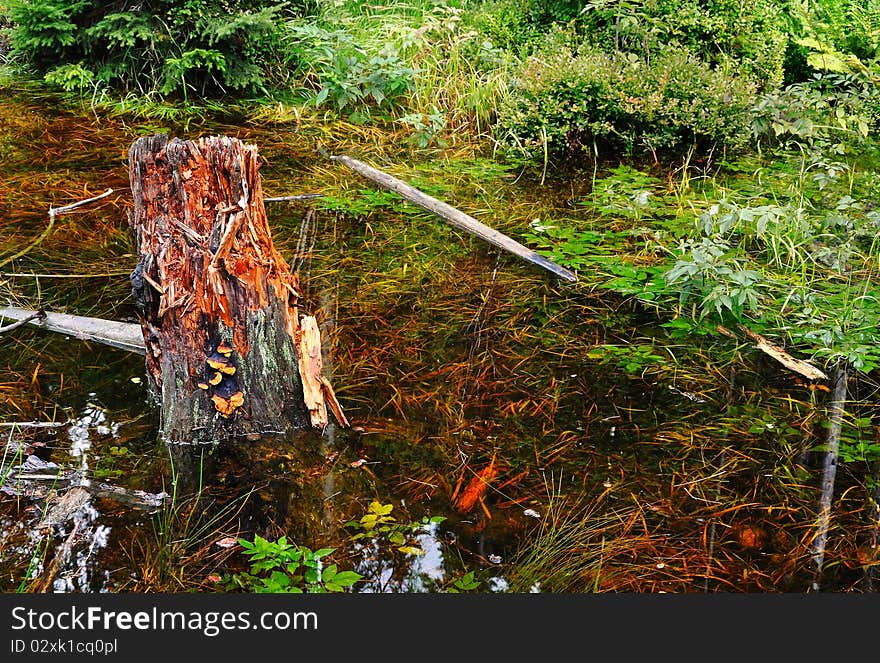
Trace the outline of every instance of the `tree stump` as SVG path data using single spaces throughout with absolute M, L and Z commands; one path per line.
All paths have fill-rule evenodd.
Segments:
M 131 275 L 132 290 L 144 334 L 148 382 L 160 409 L 161 434 L 168 443 L 209 443 L 310 429 L 323 429 L 328 423 L 328 407 L 340 426 L 348 424 L 328 381 L 322 375 L 320 332 L 315 317 L 302 314 L 298 276 L 274 247 L 264 208 L 256 147 L 226 136 L 204 137 L 195 142 L 159 135 L 137 139 L 129 150 L 129 175 L 135 210 L 128 216 L 138 249 L 138 263 Z

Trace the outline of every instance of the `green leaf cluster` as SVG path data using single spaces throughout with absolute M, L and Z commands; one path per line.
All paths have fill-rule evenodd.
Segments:
M 350 541 L 358 541 L 364 539 L 382 539 L 393 545 L 397 551 L 405 554 L 420 556 L 425 554 L 423 549 L 419 546 L 414 536 L 428 525 L 434 523 L 441 523 L 446 519 L 442 516 L 424 517 L 418 521 L 407 523 L 399 523 L 395 517 L 391 515 L 393 504 L 383 504 L 375 499 L 369 505 L 367 511 L 359 520 L 349 521 L 345 525 L 356 531 L 350 537 Z
M 553 51 L 531 59 L 522 72 L 516 88 L 499 110 L 498 136 L 504 143 L 537 159 L 546 154 L 559 156 L 586 155 L 597 143 L 607 149 L 623 150 L 628 153 L 665 154 L 684 153 L 694 145 L 707 149 L 714 146 L 736 149 L 744 147 L 749 139 L 751 109 L 757 90 L 755 82 L 747 76 L 712 68 L 684 47 L 668 47 L 652 58 L 630 54 L 609 54 L 587 44 L 575 48 L 557 45 Z
M 239 538 L 238 543 L 243 547 L 243 554 L 250 559 L 250 570 L 227 577 L 224 583 L 228 590 L 237 589 L 257 593 L 342 593 L 362 579 L 361 574 L 350 570 L 339 570 L 337 564 L 324 565 L 322 560 L 335 552 L 335 548 L 323 548 L 313 551 L 306 547 L 289 542 L 284 535 L 274 542 L 256 535 L 252 542 Z
M 392 106 L 413 87 L 414 70 L 402 61 L 394 45 L 388 44 L 379 52 L 371 52 L 360 46 L 351 32 L 345 29 L 329 29 L 312 22 L 289 21 L 284 41 L 287 61 L 304 82 L 304 88 L 315 106 L 320 106 L 329 103 L 338 111 L 353 113 L 366 115 L 370 106 L 383 107 Z

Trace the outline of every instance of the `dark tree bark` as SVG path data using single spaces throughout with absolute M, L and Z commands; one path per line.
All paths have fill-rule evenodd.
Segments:
M 139 261 L 130 278 L 144 334 L 147 375 L 161 411 L 161 431 L 166 441 L 173 443 L 208 443 L 323 427 L 328 423 L 328 405 L 340 425 L 348 425 L 328 382 L 321 374 L 320 335 L 314 317 L 301 314 L 298 277 L 273 245 L 263 203 L 257 148 L 230 137 L 206 137 L 194 142 L 159 135 L 137 139 L 130 148 L 129 163 L 134 210 L 128 219 L 136 239 Z

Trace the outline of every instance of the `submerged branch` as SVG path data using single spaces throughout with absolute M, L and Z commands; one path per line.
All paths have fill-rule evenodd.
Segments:
M 778 346 L 741 324 L 737 327 L 747 336 L 756 343 L 757 348 L 790 370 L 798 373 L 809 380 L 827 380 L 828 376 L 824 372 L 805 361 L 797 359 Z M 736 335 L 722 325 L 717 325 L 717 330 L 725 336 L 736 339 Z
M 375 182 L 384 188 L 398 194 L 407 200 L 437 215 L 455 227 L 480 238 L 531 263 L 539 266 L 570 282 L 577 282 L 577 275 L 529 249 L 507 236 L 485 225 L 472 217 L 449 205 L 432 197 L 404 182 L 390 175 L 350 157 L 341 155 L 329 156 L 331 160 L 340 162 L 362 176 Z
M 823 465 L 823 473 L 821 487 L 817 528 L 817 533 L 812 546 L 812 556 L 816 578 L 812 585 L 812 591 L 818 591 L 824 561 L 837 468 L 839 445 L 847 393 L 847 363 L 841 359 L 835 374 L 835 384 L 830 403 L 830 420 Z
M 0 261 L 0 268 L 17 259 L 22 257 L 45 240 L 51 232 L 54 226 L 55 217 L 61 214 L 66 213 L 84 205 L 99 200 L 108 196 L 113 193 L 113 189 L 109 189 L 102 194 L 64 206 L 56 208 L 50 207 L 48 212 L 49 216 L 49 222 L 43 232 L 32 242 L 19 252 L 11 256 Z

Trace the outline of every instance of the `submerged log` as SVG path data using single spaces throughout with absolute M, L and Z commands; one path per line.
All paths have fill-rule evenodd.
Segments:
M 256 147 L 229 137 L 206 137 L 194 142 L 159 135 L 136 140 L 130 148 L 129 163 L 134 209 L 128 220 L 135 235 L 139 260 L 130 278 L 145 340 L 147 376 L 160 407 L 162 436 L 170 443 L 206 443 L 314 428 L 323 429 L 328 423 L 327 405 L 341 413 L 329 382 L 303 396 L 304 375 L 310 385 L 316 372 L 315 357 L 301 355 L 303 329 L 317 327 L 312 318 L 302 314 L 298 278 L 274 246 L 265 213 Z

